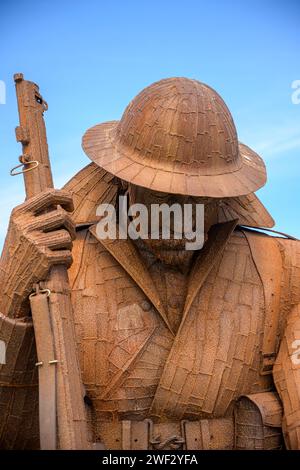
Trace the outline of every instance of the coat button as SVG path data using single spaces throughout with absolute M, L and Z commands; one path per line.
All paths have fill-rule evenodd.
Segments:
M 143 302 L 142 300 L 141 306 L 144 311 L 149 311 L 151 309 L 151 305 L 148 301 L 144 300 Z

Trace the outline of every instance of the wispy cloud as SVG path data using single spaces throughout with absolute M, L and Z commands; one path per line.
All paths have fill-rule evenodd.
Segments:
M 300 126 L 296 127 L 294 125 L 284 124 L 286 125 L 263 128 L 254 136 L 252 133 L 248 142 L 255 150 L 268 160 L 272 159 L 274 157 L 279 158 L 283 154 L 289 151 L 300 149 Z
M 278 131 L 274 133 L 273 137 L 267 140 L 259 142 L 256 146 L 257 151 L 262 152 L 265 157 L 272 158 L 273 156 L 277 156 L 291 150 L 300 149 L 300 134 L 299 129 L 297 133 L 289 132 L 289 133 Z

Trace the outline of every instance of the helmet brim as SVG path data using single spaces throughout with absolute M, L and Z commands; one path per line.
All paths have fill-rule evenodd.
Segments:
M 239 143 L 239 150 L 242 164 L 239 169 L 232 172 L 215 175 L 202 175 L 194 170 L 184 169 L 158 168 L 156 160 L 146 159 L 141 159 L 141 155 L 131 152 L 124 147 L 120 148 L 112 136 L 119 121 L 112 121 L 99 124 L 87 130 L 82 139 L 82 147 L 87 156 L 99 166 L 117 177 L 130 183 L 156 191 L 184 195 L 220 198 L 243 196 L 254 192 L 263 186 L 266 182 L 266 170 L 264 162 L 258 154 L 244 144 Z

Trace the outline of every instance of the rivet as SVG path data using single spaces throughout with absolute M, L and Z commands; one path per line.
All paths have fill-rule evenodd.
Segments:
M 143 302 L 142 300 L 141 306 L 144 311 L 149 311 L 151 309 L 151 305 L 148 301 L 144 300 Z

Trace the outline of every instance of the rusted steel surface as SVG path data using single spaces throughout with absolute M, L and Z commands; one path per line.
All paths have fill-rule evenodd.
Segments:
M 77 449 L 88 447 L 85 411 L 83 397 L 83 389 L 77 355 L 73 324 L 73 315 L 67 269 L 72 255 L 66 250 L 71 248 L 71 236 L 64 226 L 70 229 L 72 222 L 65 214 L 60 204 L 68 209 L 72 203 L 68 196 L 53 190 L 53 186 L 43 112 L 49 108 L 40 94 L 37 85 L 24 79 L 22 74 L 15 74 L 15 79 L 20 121 L 20 126 L 16 128 L 16 139 L 22 143 L 23 153 L 20 160 L 24 167 L 24 177 L 27 200 L 24 204 L 15 209 L 10 225 L 2 260 L 2 274 L 3 296 L 2 311 L 11 317 L 17 317 L 28 313 L 28 301 L 20 304 L 20 298 L 36 289 L 31 302 L 31 312 L 37 347 L 37 359 L 36 364 L 39 368 L 39 387 L 40 440 L 42 449 Z M 26 412 L 21 401 L 11 394 L 9 398 L 12 408 L 19 407 L 17 415 L 12 411 L 6 410 L 8 421 L 14 416 L 17 421 L 20 415 Z M 14 338 L 8 341 L 9 353 L 17 359 L 21 352 L 18 348 L 14 349 Z M 25 343 L 21 345 L 28 356 L 29 345 Z M 27 383 L 23 390 L 23 401 L 27 396 Z M 42 289 L 37 285 L 33 286 L 39 281 L 45 281 Z M 45 291 L 50 294 L 46 300 Z M 29 409 L 34 405 L 28 404 Z M 17 362 L 13 365 L 18 368 Z M 3 366 L 4 372 L 7 367 Z
M 300 333 L 300 241 L 261 234 L 255 227 L 272 227 L 275 222 L 253 192 L 266 181 L 265 167 L 260 157 L 247 147 L 239 143 L 230 113 L 221 98 L 210 88 L 194 80 L 172 78 L 161 81 L 145 89 L 131 102 L 120 122 L 99 124 L 87 132 L 82 140 L 84 148 L 93 162 L 73 177 L 63 190 L 37 199 L 31 198 L 12 215 L 10 228 L 1 261 L 1 285 L 7 285 L 1 300 L 0 335 L 8 346 L 8 363 L 0 368 L 0 441 L 3 448 L 32 448 L 37 445 L 38 429 L 36 423 L 30 427 L 25 417 L 37 414 L 37 376 L 34 366 L 36 360 L 27 298 L 29 281 L 46 280 L 51 265 L 49 252 L 32 250 L 51 242 L 47 237 L 52 233 L 57 255 L 68 269 L 73 310 L 67 314 L 73 328 L 82 379 L 87 398 L 89 438 L 100 448 L 115 449 L 273 449 L 283 448 L 300 449 L 300 366 L 296 360 L 295 345 Z M 128 192 L 129 202 L 155 201 L 158 192 L 174 193 L 179 202 L 183 196 L 207 197 L 205 219 L 206 242 L 200 251 L 188 253 L 172 244 L 146 243 L 141 240 L 102 240 L 96 233 L 96 207 L 103 202 L 116 205 L 118 194 Z M 72 212 L 72 221 L 62 208 L 59 220 L 43 211 L 42 220 L 32 213 L 34 207 L 46 209 L 55 203 Z M 18 246 L 34 257 L 34 265 L 24 259 L 21 273 Z M 37 229 L 35 244 L 29 227 Z M 241 224 L 252 226 L 253 230 L 242 229 Z M 43 287 L 58 288 L 48 282 Z M 72 266 L 70 255 L 72 237 Z
M 224 197 L 240 196 L 251 193 L 263 186 L 266 180 L 265 166 L 261 158 L 246 145 L 239 143 L 233 119 L 224 101 L 214 90 L 202 83 L 184 78 L 172 78 L 157 82 L 143 90 L 128 106 L 119 122 L 114 121 L 100 124 L 88 130 L 83 138 L 83 147 L 87 155 L 101 167 L 122 179 L 153 190 L 179 194 L 187 194 L 195 196 Z

